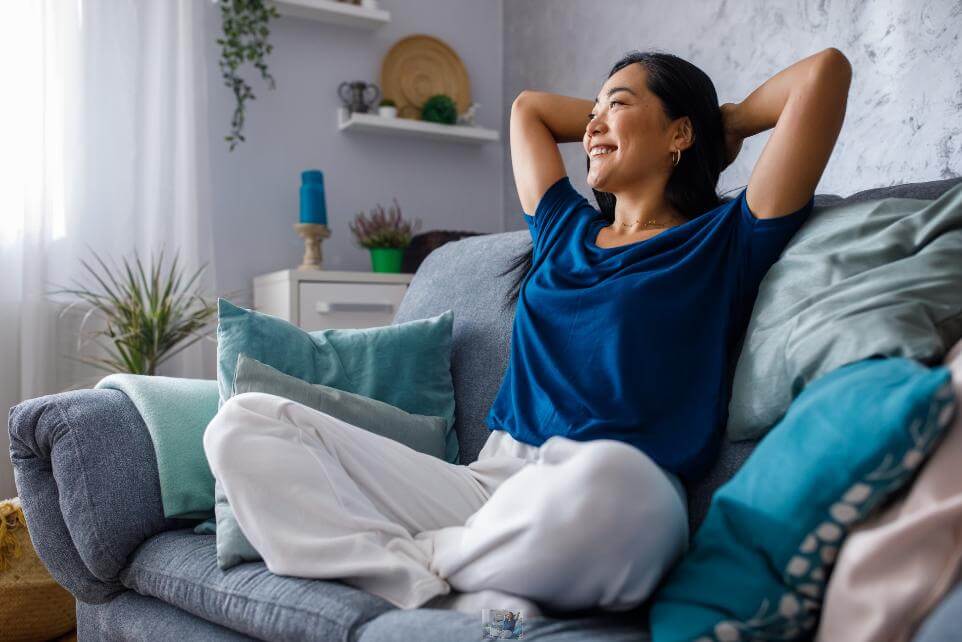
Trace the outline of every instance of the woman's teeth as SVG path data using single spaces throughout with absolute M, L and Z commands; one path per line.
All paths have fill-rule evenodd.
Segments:
M 591 157 L 595 158 L 606 155 L 616 148 L 603 148 L 599 147 L 591 150 Z

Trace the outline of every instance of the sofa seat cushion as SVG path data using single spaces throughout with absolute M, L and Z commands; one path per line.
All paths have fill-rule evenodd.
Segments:
M 420 608 L 416 609 L 395 609 L 371 620 L 360 628 L 358 642 L 432 642 L 473 641 L 493 638 L 482 638 L 482 620 L 480 612 L 476 615 L 450 610 Z M 530 642 L 651 642 L 650 634 L 641 610 L 637 609 L 629 612 L 617 613 L 607 613 L 596 610 L 557 618 L 551 617 L 523 618 L 523 639 Z
M 119 578 L 125 586 L 143 595 L 155 597 L 202 618 L 260 639 L 289 640 L 349 641 L 355 639 L 355 629 L 368 620 L 396 607 L 381 598 L 334 580 L 319 580 L 282 576 L 271 573 L 262 562 L 241 564 L 226 571 L 217 567 L 214 535 L 197 535 L 189 528 L 161 533 L 147 540 L 135 550 Z
M 119 575 L 124 586 L 140 594 L 156 598 L 206 620 L 259 639 L 375 642 L 406 639 L 431 640 L 480 639 L 482 617 L 444 609 L 398 609 L 383 599 L 335 580 L 315 580 L 274 575 L 260 562 L 240 564 L 224 572 L 216 565 L 215 536 L 195 534 L 191 528 L 163 532 L 144 542 L 132 555 L 128 565 Z M 642 608 L 622 613 L 608 613 L 592 610 L 524 620 L 525 639 L 560 642 L 588 639 L 610 642 L 648 641 L 646 612 Z

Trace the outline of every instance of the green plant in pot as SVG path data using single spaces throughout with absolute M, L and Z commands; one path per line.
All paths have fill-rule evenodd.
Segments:
M 427 99 L 422 107 L 421 118 L 423 121 L 444 124 L 455 124 L 457 120 L 457 107 L 455 102 L 450 96 L 443 94 L 436 94 Z
M 379 115 L 383 117 L 396 117 L 397 113 L 397 107 L 395 101 L 389 98 L 385 98 L 380 101 L 378 111 Z
M 78 339 L 80 358 L 68 357 L 110 373 L 124 373 L 154 375 L 158 366 L 202 338 L 214 341 L 210 336 L 216 329 L 217 299 L 203 298 L 194 284 L 206 265 L 201 267 L 188 278 L 180 266 L 176 254 L 168 269 L 164 267 L 164 251 L 145 269 L 136 251 L 134 266 L 123 257 L 123 268 L 109 268 L 100 256 L 91 250 L 100 269 L 96 269 L 84 260 L 79 261 L 96 284 L 90 287 L 74 279 L 77 288 L 61 288 L 48 292 L 72 295 L 77 298 L 60 312 L 61 319 L 75 305 L 86 303 L 89 309 L 84 315 Z M 91 333 L 93 342 L 101 348 L 106 356 L 84 356 L 83 329 L 92 314 L 103 320 L 106 328 Z
M 397 200 L 394 198 L 394 204 L 387 213 L 380 204 L 371 211 L 370 217 L 359 211 L 349 226 L 359 246 L 370 250 L 373 271 L 398 273 L 401 269 L 401 265 L 405 248 L 409 245 L 413 234 L 420 228 L 421 220 L 417 218 L 413 224 L 409 221 L 404 221 Z

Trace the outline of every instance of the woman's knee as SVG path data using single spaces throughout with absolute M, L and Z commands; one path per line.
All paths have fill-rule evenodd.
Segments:
M 208 424 L 203 435 L 203 445 L 208 461 L 216 476 L 239 466 L 247 460 L 252 449 L 249 443 L 250 439 L 257 436 L 257 417 L 263 416 L 264 404 L 263 393 L 249 392 L 232 396 L 224 403 Z
M 687 508 L 681 500 L 677 491 L 662 469 L 644 452 L 626 443 L 613 440 L 598 440 L 585 449 L 583 461 L 579 462 L 577 479 L 573 480 L 581 489 L 574 489 L 583 499 L 585 516 L 580 520 L 590 533 L 585 534 L 615 546 L 620 545 L 636 551 L 639 542 L 645 540 L 656 545 L 660 540 L 666 549 L 675 549 L 681 540 L 687 548 L 688 534 Z

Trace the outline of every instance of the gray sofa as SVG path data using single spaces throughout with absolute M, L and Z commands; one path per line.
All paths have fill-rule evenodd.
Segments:
M 86 389 L 25 400 L 10 410 L 11 455 L 18 487 L 34 545 L 52 575 L 78 598 L 78 627 L 81 640 L 234 640 L 243 639 L 384 642 L 480 640 L 480 617 L 454 611 L 431 609 L 399 610 L 382 599 L 337 581 L 311 580 L 273 575 L 260 563 L 243 564 L 224 572 L 216 566 L 214 536 L 193 534 L 193 523 L 163 517 L 156 463 L 149 435 L 137 410 L 121 391 Z M 482 421 L 506 367 L 514 309 L 501 307 L 510 278 L 498 276 L 512 257 L 527 249 L 530 238 L 527 230 L 465 238 L 438 248 L 420 265 L 393 323 L 435 315 L 451 307 L 455 313 L 452 362 L 462 463 L 474 460 L 489 432 Z M 532 641 L 647 640 L 647 604 L 631 612 L 615 614 L 596 611 L 553 613 L 525 621 L 525 638 Z M 754 442 L 727 443 L 709 476 L 689 491 L 692 534 L 702 521 L 713 491 L 734 473 L 754 447 Z M 962 626 L 962 587 L 960 583 L 928 618 L 914 642 L 956 641 Z M 854 200 L 888 196 L 935 198 L 962 178 L 869 190 L 848 197 Z M 816 206 L 837 202 L 839 196 L 817 195 Z

